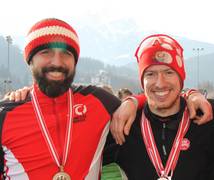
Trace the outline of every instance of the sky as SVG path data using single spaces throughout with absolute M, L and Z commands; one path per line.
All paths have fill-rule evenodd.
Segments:
M 113 21 L 128 18 L 133 20 L 142 31 L 153 31 L 171 34 L 177 36 L 186 37 L 190 39 L 213 43 L 214 45 L 214 25 L 213 21 L 214 15 L 214 10 L 212 0 L 159 0 L 75 0 L 32 0 L 5 0 L 0 2 L 0 20 L 1 24 L 0 29 L 0 35 L 7 36 L 5 35 L 18 36 L 25 36 L 27 32 L 34 23 L 44 18 L 53 17 L 59 18 L 72 24 L 76 27 L 85 20 L 92 18 L 93 20 L 91 25 L 97 25 L 100 23 L 108 23 Z

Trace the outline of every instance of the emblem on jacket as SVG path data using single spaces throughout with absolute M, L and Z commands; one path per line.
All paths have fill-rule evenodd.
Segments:
M 74 110 L 74 122 L 85 120 L 86 115 L 87 111 L 87 109 L 86 105 L 82 104 L 75 104 L 73 108 Z
M 181 150 L 185 150 L 189 149 L 190 146 L 190 142 L 187 138 L 183 138 L 182 143 L 181 141 L 181 145 L 180 148 L 181 146 Z

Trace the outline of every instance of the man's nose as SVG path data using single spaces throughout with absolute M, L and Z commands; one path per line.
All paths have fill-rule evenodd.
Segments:
M 51 64 L 52 64 L 56 66 L 62 66 L 63 63 L 62 58 L 59 52 L 55 52 L 52 57 Z
M 156 84 L 157 87 L 161 87 L 160 88 L 165 86 L 165 81 L 166 83 L 165 77 L 163 73 L 158 73 Z

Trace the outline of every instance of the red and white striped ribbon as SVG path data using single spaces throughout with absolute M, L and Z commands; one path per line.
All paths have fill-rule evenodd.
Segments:
M 70 88 L 67 95 L 68 99 L 68 107 L 69 117 L 67 121 L 65 138 L 63 154 L 63 156 L 64 157 L 60 158 L 49 132 L 46 124 L 44 120 L 44 117 L 41 110 L 37 96 L 34 87 L 33 90 L 31 92 L 32 103 L 34 108 L 35 113 L 37 117 L 38 122 L 42 133 L 48 147 L 50 153 L 53 159 L 56 163 L 59 168 L 62 166 L 64 167 L 66 163 L 70 149 L 71 142 L 72 138 L 72 132 L 73 114 L 73 95 L 71 90 Z
M 176 166 L 180 153 L 180 147 L 182 140 L 186 133 L 189 127 L 190 123 L 189 116 L 187 108 L 185 108 L 185 110 L 177 132 L 176 136 L 174 140 L 173 145 L 168 158 L 167 161 L 165 168 L 163 166 L 162 161 L 155 142 L 150 122 L 149 121 L 146 117 L 143 111 L 142 113 L 141 126 L 141 130 L 146 148 L 149 156 L 154 166 L 159 177 L 171 177 Z M 171 172 L 171 175 L 168 174 Z

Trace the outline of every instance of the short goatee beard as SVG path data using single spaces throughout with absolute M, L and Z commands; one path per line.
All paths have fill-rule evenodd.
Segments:
M 69 76 L 68 74 L 68 70 L 64 68 L 58 67 L 60 68 L 51 67 L 49 68 L 44 68 L 42 69 L 42 73 L 40 73 L 37 71 L 33 71 L 33 74 L 36 81 L 38 85 L 40 90 L 45 94 L 50 97 L 57 97 L 63 94 L 70 88 L 74 78 L 75 74 L 75 69 Z M 52 80 L 48 80 L 44 74 L 51 71 L 62 72 L 65 74 L 65 78 L 63 81 L 59 80 L 59 81 Z

